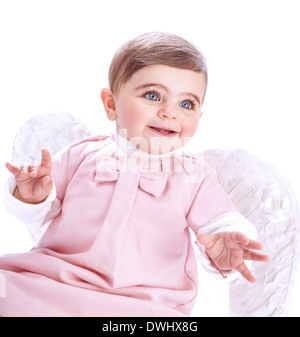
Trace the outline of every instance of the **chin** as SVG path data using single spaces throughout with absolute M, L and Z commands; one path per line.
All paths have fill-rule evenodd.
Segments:
M 151 142 L 148 153 L 155 155 L 161 155 L 174 152 L 176 150 L 182 147 L 183 147 L 184 144 L 179 140 L 177 139 L 170 142 L 169 140 L 165 141 L 161 141 Z

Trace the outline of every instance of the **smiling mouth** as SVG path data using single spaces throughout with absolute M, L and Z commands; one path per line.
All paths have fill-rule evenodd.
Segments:
M 173 130 L 162 128 L 155 127 L 151 126 L 148 127 L 156 133 L 163 136 L 173 136 L 177 134 L 179 132 L 177 132 Z

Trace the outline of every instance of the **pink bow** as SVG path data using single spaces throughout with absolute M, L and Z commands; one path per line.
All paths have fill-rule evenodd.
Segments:
M 158 171 L 160 172 L 143 171 L 141 166 L 138 172 L 134 170 L 138 175 L 140 171 L 138 184 L 141 189 L 150 194 L 154 196 L 159 197 L 164 190 L 166 186 L 168 178 L 168 172 Z M 121 164 L 119 160 L 113 157 L 101 158 L 101 162 L 97 166 L 95 181 L 99 182 L 99 183 L 107 181 L 117 181 L 119 177 L 121 169 Z

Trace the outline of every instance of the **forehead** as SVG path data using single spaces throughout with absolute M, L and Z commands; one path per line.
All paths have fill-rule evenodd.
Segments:
M 201 97 L 205 90 L 206 87 L 205 76 L 201 73 L 190 70 L 176 68 L 164 65 L 151 65 L 142 68 L 133 74 L 129 80 L 123 86 L 133 90 L 138 87 L 147 84 L 158 84 L 162 85 L 172 92 L 180 94 L 182 92 L 193 92 Z

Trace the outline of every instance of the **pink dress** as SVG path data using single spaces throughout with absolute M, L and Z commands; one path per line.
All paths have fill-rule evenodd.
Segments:
M 182 151 L 165 156 L 152 156 L 148 158 L 139 151 L 124 154 L 124 139 L 122 147 L 116 143 L 115 135 L 90 137 L 73 145 L 56 155 L 53 161 L 53 176 L 55 187 L 52 193 L 42 205 L 18 205 L 26 212 L 41 218 L 40 225 L 48 223 L 47 230 L 33 249 L 26 253 L 0 256 L 0 274 L 4 295 L 0 296 L 0 316 L 186 316 L 190 314 L 197 296 L 198 278 L 197 263 L 189 230 L 208 234 L 224 228 L 209 225 L 216 217 L 235 210 L 229 198 L 218 184 L 215 172 L 201 160 Z

